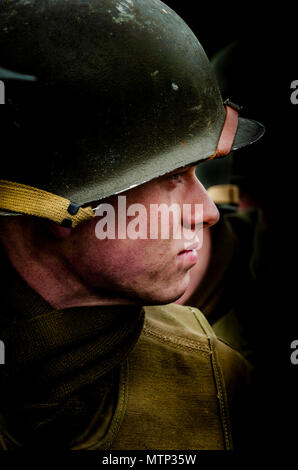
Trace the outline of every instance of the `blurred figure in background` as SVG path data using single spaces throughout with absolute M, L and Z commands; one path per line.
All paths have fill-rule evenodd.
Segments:
M 256 363 L 256 351 L 254 322 L 259 314 L 254 305 L 259 295 L 257 278 L 258 274 L 262 244 L 265 231 L 261 210 L 257 208 L 239 209 L 240 203 L 239 190 L 238 186 L 227 183 L 227 179 L 233 156 L 226 158 L 227 162 L 219 161 L 218 170 L 214 175 L 209 173 L 210 166 L 206 163 L 198 166 L 197 171 L 198 176 L 208 190 L 209 194 L 217 205 L 220 213 L 220 220 L 215 226 L 204 231 L 203 246 L 200 251 L 201 262 L 191 270 L 191 283 L 186 293 L 179 299 L 178 303 L 195 306 L 201 309 L 212 325 L 217 335 L 228 342 L 252 362 Z
M 203 311 L 219 337 L 225 340 L 253 363 L 258 363 L 261 334 L 262 330 L 256 328 L 263 313 L 265 294 L 264 286 L 271 268 L 270 254 L 272 192 L 267 190 L 268 159 L 260 158 L 265 149 L 259 144 L 254 147 L 241 150 L 224 159 L 219 159 L 210 166 L 210 162 L 201 163 L 197 168 L 197 175 L 220 211 L 220 221 L 213 227 L 204 231 L 204 242 L 200 252 L 201 262 L 191 270 L 191 282 L 187 291 L 177 302 L 198 307 Z M 221 89 L 223 97 L 243 106 L 250 116 L 250 109 L 258 99 L 258 92 L 263 90 L 259 80 L 261 74 L 259 65 L 255 68 L 250 65 L 248 47 L 244 44 L 236 42 L 219 51 L 212 61 Z M 267 128 L 268 117 L 261 106 L 262 118 Z M 267 203 L 271 198 L 271 205 Z

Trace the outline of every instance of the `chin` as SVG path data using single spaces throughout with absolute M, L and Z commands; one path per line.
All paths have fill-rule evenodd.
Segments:
M 145 303 L 142 304 L 144 305 L 165 305 L 176 302 L 177 300 L 181 298 L 186 291 L 187 289 L 187 285 L 185 288 L 181 289 L 181 285 L 180 288 L 168 293 L 163 292 L 159 294 L 155 292 L 153 296 L 148 295 L 148 298 L 144 299 Z
M 161 279 L 149 287 L 148 282 L 144 289 L 143 287 L 137 289 L 132 287 L 123 289 L 122 293 L 122 297 L 130 300 L 140 305 L 152 306 L 157 305 L 165 305 L 175 302 L 182 297 L 187 290 L 190 280 L 189 271 L 177 280 L 177 276 L 174 281 L 167 283 Z

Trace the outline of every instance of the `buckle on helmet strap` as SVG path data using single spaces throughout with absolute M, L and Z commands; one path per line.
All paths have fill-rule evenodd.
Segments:
M 238 126 L 239 110 L 240 112 L 241 107 L 233 103 L 229 99 L 224 102 L 226 109 L 226 118 L 222 130 L 221 134 L 219 138 L 217 146 L 216 151 L 209 159 L 210 160 L 215 159 L 213 158 L 223 157 L 229 154 L 231 150 L 234 141 Z

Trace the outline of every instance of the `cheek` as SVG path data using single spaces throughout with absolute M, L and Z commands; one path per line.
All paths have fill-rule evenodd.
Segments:
M 89 264 L 89 269 L 96 273 L 120 278 L 131 277 L 141 274 L 145 269 L 149 256 L 148 251 L 150 251 L 146 241 L 140 240 L 94 240 L 92 244 L 90 244 L 88 252 Z
M 185 274 L 183 268 L 177 266 L 176 256 L 178 251 L 179 242 L 171 240 L 152 240 L 148 239 L 144 240 L 139 239 L 135 240 L 129 239 L 122 240 L 116 239 L 111 239 L 99 240 L 95 234 L 95 222 L 88 227 L 88 235 L 86 230 L 80 234 L 78 231 L 77 244 L 73 246 L 75 254 L 75 261 L 76 267 L 82 278 L 87 279 L 94 285 L 109 287 L 116 284 L 124 286 L 147 283 L 151 285 L 164 280 L 176 282 L 178 278 Z
M 90 269 L 95 273 L 102 274 L 107 278 L 117 280 L 123 285 L 132 281 L 151 280 L 164 276 L 166 272 L 170 273 L 174 268 L 174 260 L 169 249 L 168 241 L 148 240 L 106 240 L 104 241 L 98 241 L 91 263 Z

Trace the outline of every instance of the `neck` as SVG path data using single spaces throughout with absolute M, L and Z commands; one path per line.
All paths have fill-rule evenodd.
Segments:
M 65 241 L 53 238 L 46 228 L 29 219 L 21 217 L 11 217 L 8 223 L 3 223 L 1 229 L 0 236 L 0 240 L 9 259 L 15 269 L 31 288 L 50 304 L 54 309 L 64 309 L 73 307 L 84 306 L 117 305 L 136 304 L 133 301 L 120 297 L 107 297 L 101 292 L 95 292 L 83 283 L 81 279 L 74 273 L 66 261 L 62 254 Z

